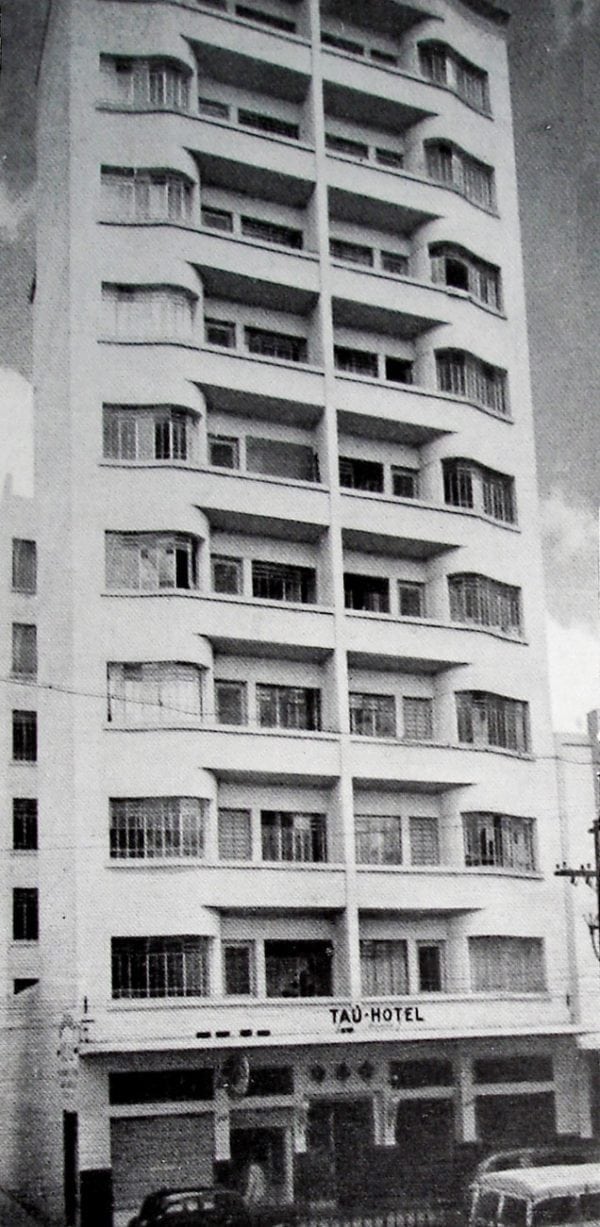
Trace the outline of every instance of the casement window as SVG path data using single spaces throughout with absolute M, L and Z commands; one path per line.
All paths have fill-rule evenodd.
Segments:
M 251 816 L 250 811 L 239 809 L 219 809 L 218 818 L 218 835 L 219 857 L 222 860 L 246 861 L 251 859 L 252 853 L 251 826 Z
M 305 338 L 299 336 L 270 331 L 256 327 L 247 326 L 244 330 L 246 347 L 249 353 L 284 361 L 298 363 L 306 363 L 308 359 L 307 343 Z
M 372 268 L 374 264 L 374 257 L 373 248 L 344 240 L 331 238 L 329 245 L 331 258 L 342 262 L 351 263 L 366 267 Z
M 195 457 L 197 430 L 194 414 L 169 406 L 129 406 L 105 405 L 103 411 L 103 454 L 106 459 L 126 460 L 189 461 Z
M 354 41 L 339 36 L 326 31 L 321 31 L 321 42 L 324 46 L 329 47 L 354 55 L 363 56 L 365 49 L 362 45 Z
M 199 115 L 203 117 L 211 118 L 229 121 L 230 117 L 230 108 L 228 104 L 216 99 L 199 96 L 197 99 L 197 110 Z
M 272 439 L 252 436 L 246 436 L 246 467 L 248 472 L 280 477 L 292 480 L 315 482 L 320 480 L 318 456 L 311 446 Z
M 252 591 L 255 598 L 277 601 L 297 603 L 312 604 L 316 602 L 316 573 L 314 569 L 284 564 L 259 561 L 252 561 Z
M 421 618 L 425 617 L 426 612 L 425 591 L 425 585 L 418 582 L 403 580 L 398 580 L 398 611 L 400 617 Z
M 243 725 L 247 723 L 247 687 L 244 681 L 215 680 L 215 694 L 216 716 L 218 723 L 228 725 Z
M 377 63 L 378 63 L 390 66 L 398 66 L 398 57 L 392 53 L 376 48 L 370 48 L 370 58 Z
M 452 575 L 448 579 L 450 605 L 450 617 L 453 622 L 476 625 L 497 630 L 503 633 L 518 636 L 522 635 L 521 603 L 521 594 L 519 588 L 496 581 L 486 576 L 469 573 Z
M 451 188 L 471 202 L 487 210 L 495 209 L 495 178 L 493 168 L 473 157 L 455 145 L 443 140 L 426 141 L 425 148 L 426 171 L 429 178 L 439 184 Z
M 469 353 L 457 350 L 436 351 L 437 382 L 440 390 L 455 396 L 466 398 L 475 404 L 507 417 L 509 409 L 506 372 L 483 361 Z
M 437 817 L 409 816 L 409 835 L 411 864 L 418 866 L 436 865 L 440 863 L 439 830 L 439 825 Z
M 379 359 L 377 353 L 355 349 L 338 345 L 334 345 L 334 360 L 335 368 L 345 373 L 373 378 L 379 378 Z
M 192 209 L 193 183 L 187 176 L 179 172 L 162 170 L 103 167 L 101 174 L 102 203 L 104 216 L 117 221 L 157 221 L 190 222 Z
M 27 851 L 38 850 L 38 800 L 33 798 L 13 798 L 13 851 Z
M 454 92 L 464 101 L 480 112 L 490 114 L 488 75 L 484 70 L 473 64 L 444 43 L 432 41 L 419 44 L 419 59 L 421 75 L 435 84 L 445 86 Z
M 389 169 L 403 169 L 404 165 L 404 155 L 402 151 L 381 147 L 375 147 L 375 161 L 379 164 Z
M 108 101 L 121 105 L 142 109 L 162 109 L 184 111 L 189 110 L 189 85 L 191 74 L 189 69 L 176 61 L 105 56 L 101 55 L 100 64 L 103 86 Z
M 434 283 L 462 290 L 476 300 L 499 311 L 502 310 L 501 274 L 498 267 L 480 259 L 467 250 L 457 245 L 449 243 L 436 243 L 430 245 L 432 279 Z
M 546 983 L 543 940 L 539 938 L 506 936 L 476 936 L 468 938 L 471 969 L 471 987 L 474 992 L 509 992 L 530 993 L 544 990 Z
M 192 341 L 196 297 L 188 291 L 174 286 L 132 286 L 104 284 L 102 288 L 102 301 L 104 328 L 107 334 L 118 339 L 137 339 L 147 341 L 173 340 L 180 341 Z
M 298 250 L 303 249 L 303 234 L 301 230 L 287 226 L 248 216 L 242 214 L 240 221 L 242 235 L 263 242 Z
M 386 251 L 381 251 L 381 266 L 382 270 L 394 275 L 406 276 L 409 272 L 409 260 L 407 256 L 403 254 Z
M 201 720 L 203 712 L 202 695 L 202 671 L 197 665 L 177 662 L 146 662 L 142 663 L 109 663 L 108 668 L 108 721 L 119 727 L 176 727 L 182 725 L 195 725 Z
M 205 823 L 207 804 L 204 800 L 192 797 L 144 797 L 110 799 L 110 856 L 114 859 L 137 859 L 203 857 L 205 849 Z
M 345 572 L 344 577 L 344 597 L 345 607 L 353 610 L 386 613 L 390 613 L 389 582 L 388 578 L 361 575 Z
M 444 498 L 447 505 L 468 509 L 496 520 L 508 523 L 517 523 L 516 502 L 513 478 L 483 467 L 469 460 L 457 459 L 443 460 Z
M 262 857 L 264 861 L 311 863 L 327 861 L 327 841 L 326 816 L 322 814 L 273 811 L 261 811 Z
M 392 492 L 395 497 L 410 499 L 415 499 L 419 498 L 419 473 L 417 469 L 398 466 L 392 466 Z
M 37 589 L 37 549 L 35 541 L 18 538 L 12 538 L 12 591 L 28 595 L 35 594 Z
M 422 941 L 417 943 L 417 956 L 419 987 L 419 992 L 424 993 L 443 992 L 445 987 L 444 962 L 444 947 L 442 942 L 436 942 Z
M 238 108 L 238 124 L 242 126 L 271 135 L 297 141 L 300 135 L 299 125 L 272 115 L 257 112 L 243 108 Z
M 243 564 L 240 558 L 213 555 L 211 562 L 213 592 L 225 595 L 243 595 Z
M 215 230 L 231 233 L 233 232 L 233 214 L 229 211 L 209 206 L 202 206 L 201 211 L 201 223 L 204 227 Z
M 508 869 L 519 872 L 531 872 L 536 870 L 535 839 L 535 819 L 495 813 L 481 812 L 469 812 L 462 815 L 466 866 L 484 866 Z
M 276 14 L 242 4 L 236 4 L 235 9 L 236 16 L 281 32 L 294 34 L 296 30 L 296 23 L 293 21 Z
M 409 990 L 407 942 L 403 940 L 375 939 L 360 939 L 360 961 L 362 990 L 365 997 L 390 997 L 406 995 Z
M 402 825 L 400 816 L 357 815 L 355 819 L 356 862 L 363 864 L 394 865 L 402 863 Z
M 12 755 L 13 761 L 30 762 L 37 762 L 38 745 L 37 712 L 29 710 L 12 710 Z
M 208 345 L 231 349 L 235 349 L 237 344 L 236 337 L 236 327 L 235 322 L 206 317 L 204 322 L 205 334 L 205 343 Z
M 33 942 L 39 940 L 39 919 L 38 890 L 34 888 L 15 888 L 12 893 L 13 903 L 13 926 L 12 933 L 13 941 L 24 941 Z
M 320 690 L 306 687 L 257 684 L 256 695 L 259 723 L 261 727 L 278 728 L 282 729 L 319 731 L 321 727 L 321 697 Z
M 410 697 L 405 696 L 402 701 L 403 711 L 403 736 L 405 740 L 418 741 L 430 741 L 433 737 L 433 702 L 432 698 Z
M 354 692 L 349 694 L 350 720 L 350 730 L 353 735 L 372 737 L 396 737 L 396 712 L 395 699 L 393 695 L 367 694 Z
M 197 572 L 197 561 L 198 547 L 196 539 L 186 535 L 177 535 L 165 533 L 153 534 L 106 533 L 106 583 L 109 590 L 156 592 L 174 590 L 196 590 L 198 585 Z
M 222 955 L 224 990 L 225 996 L 247 996 L 252 995 L 256 992 L 255 981 L 255 954 L 253 942 L 235 941 L 225 941 L 222 947 Z
M 529 753 L 529 703 L 498 695 L 480 691 L 466 691 L 456 693 L 458 733 L 459 743 L 481 748 L 497 747 L 521 754 Z
M 384 487 L 384 469 L 382 464 L 378 462 L 339 456 L 339 480 L 342 487 L 374 493 L 383 493 Z
M 500 1085 L 504 1083 L 535 1082 L 554 1082 L 554 1063 L 552 1057 L 541 1053 L 523 1052 L 510 1056 L 490 1056 L 477 1059 L 473 1061 L 473 1080 L 476 1085 Z M 538 1222 L 534 1211 L 531 1222 L 538 1227 L 549 1227 L 550 1219 L 543 1214 Z
M 333 978 L 332 974 L 333 952 L 330 942 L 322 940 L 304 940 L 292 941 L 266 940 L 264 944 L 265 950 L 266 980 L 266 997 L 297 998 L 331 996 L 333 991 Z
M 12 623 L 12 672 L 26 677 L 35 677 L 37 673 L 37 629 L 35 624 Z
M 208 458 L 209 464 L 217 467 L 235 470 L 240 467 L 239 440 L 234 437 L 210 434 L 208 438 Z
M 399 358 L 391 356 L 385 356 L 385 377 L 387 381 L 408 385 L 412 385 L 413 381 L 413 363 L 409 360 Z
M 369 160 L 369 146 L 364 143 L 330 133 L 325 133 L 325 146 L 328 151 L 346 156 L 363 161 Z
M 149 937 L 113 937 L 111 941 L 112 969 L 112 998 L 117 999 L 132 999 L 206 997 L 209 992 L 208 938 L 192 936 L 153 936 Z

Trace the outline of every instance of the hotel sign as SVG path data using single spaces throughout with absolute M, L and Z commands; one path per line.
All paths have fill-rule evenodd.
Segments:
M 331 1024 L 337 1033 L 350 1033 L 356 1030 L 367 1030 L 383 1028 L 392 1028 L 396 1029 L 425 1023 L 425 1017 L 420 1006 L 414 1005 L 380 1004 L 369 1003 L 365 1004 L 352 1004 L 328 1007 Z

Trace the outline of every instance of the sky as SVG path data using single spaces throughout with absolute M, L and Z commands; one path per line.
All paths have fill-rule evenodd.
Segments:
M 548 615 L 548 641 L 553 718 L 556 729 L 584 731 L 587 710 L 600 705 L 598 622 L 598 506 L 600 487 L 600 347 L 598 342 L 600 294 L 600 88 L 600 0 L 510 0 L 509 47 L 525 273 Z M 0 479 L 12 467 L 21 492 L 30 490 L 32 401 L 31 310 L 28 299 L 34 268 L 35 163 L 34 151 L 35 71 L 43 30 L 46 0 L 2 0 L 2 64 L 0 72 Z

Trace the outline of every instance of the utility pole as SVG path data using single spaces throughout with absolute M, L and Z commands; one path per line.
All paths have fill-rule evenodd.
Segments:
M 587 886 L 595 890 L 596 900 L 596 915 L 591 917 L 587 921 L 593 948 L 597 959 L 600 963 L 600 816 L 597 816 L 589 830 L 593 837 L 594 847 L 594 864 L 581 865 L 577 867 L 570 867 L 563 863 L 555 868 L 555 876 L 568 878 L 572 885 L 577 885 L 579 880 L 583 880 Z

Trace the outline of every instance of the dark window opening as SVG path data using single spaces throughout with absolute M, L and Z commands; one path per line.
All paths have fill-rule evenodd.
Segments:
M 394 357 L 386 356 L 385 361 L 385 376 L 388 381 L 411 385 L 413 382 L 413 364 L 411 361 Z
M 13 798 L 13 850 L 18 851 L 38 850 L 38 804 L 37 799 L 27 798 Z
M 316 572 L 310 568 L 269 562 L 253 561 L 252 570 L 253 596 L 260 599 L 311 604 L 316 602 Z
M 162 1102 L 184 1102 L 213 1099 L 213 1070 L 205 1068 L 195 1070 L 164 1070 L 109 1073 L 109 1103 L 117 1105 L 157 1103 Z
M 344 573 L 344 589 L 345 607 L 354 610 L 384 613 L 390 613 L 389 588 L 389 580 L 386 578 Z
M 487 1084 L 553 1081 L 553 1057 L 532 1053 L 508 1057 L 486 1058 L 475 1059 L 473 1067 L 473 1073 L 475 1084 Z
M 37 715 L 36 711 L 14 710 L 12 714 L 12 756 L 14 761 L 21 761 L 36 762 L 38 749 L 37 724 Z
M 384 487 L 384 472 L 383 465 L 377 462 L 354 458 L 339 457 L 339 478 L 341 486 L 366 492 L 383 493 Z
M 452 1086 L 454 1081 L 453 1068 L 451 1061 L 440 1059 L 434 1060 L 391 1061 L 390 1066 L 390 1083 L 393 1087 L 405 1089 L 417 1089 L 430 1086 Z
M 240 108 L 238 112 L 238 121 L 240 125 L 259 131 L 293 140 L 299 140 L 299 125 L 276 117 Z
M 296 363 L 303 363 L 308 362 L 307 343 L 305 338 L 293 335 L 279 333 L 255 327 L 245 327 L 245 333 L 246 345 L 250 353 Z
M 266 982 L 267 997 L 297 998 L 331 996 L 333 991 L 332 974 L 333 950 L 329 942 L 320 940 L 310 941 L 278 941 L 266 940 L 265 946 Z
M 37 941 L 39 937 L 39 923 L 38 892 L 36 888 L 14 888 L 13 893 L 13 941 Z
M 352 374 L 366 376 L 372 378 L 378 378 L 379 372 L 379 365 L 377 353 L 334 345 L 334 362 L 336 369 Z

